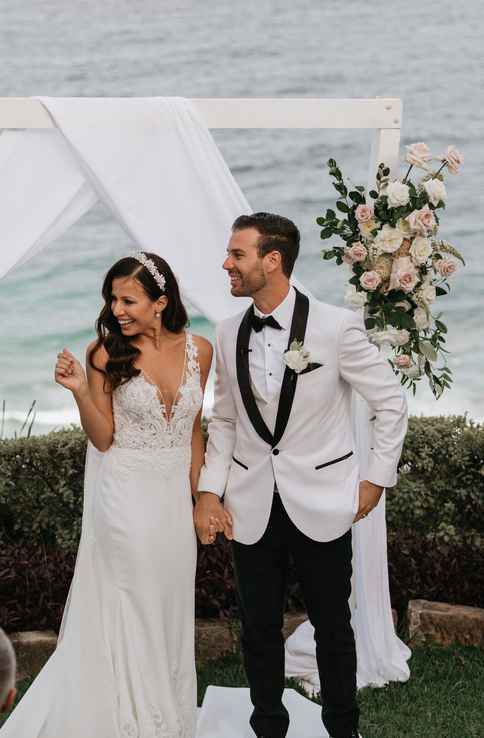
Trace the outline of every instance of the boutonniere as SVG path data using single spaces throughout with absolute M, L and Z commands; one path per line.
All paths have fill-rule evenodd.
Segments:
M 307 368 L 310 362 L 310 352 L 305 349 L 302 341 L 293 340 L 288 350 L 283 354 L 283 358 L 286 365 L 297 374 L 299 374 Z
M 298 375 L 306 373 L 323 366 L 323 364 L 310 361 L 310 353 L 304 346 L 302 341 L 294 340 L 290 345 L 289 349 L 283 355 L 284 362 L 288 368 Z

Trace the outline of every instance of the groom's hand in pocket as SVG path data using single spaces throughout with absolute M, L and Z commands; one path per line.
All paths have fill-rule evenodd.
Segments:
M 216 494 L 208 492 L 201 492 L 194 509 L 194 522 L 197 534 L 202 544 L 210 544 L 214 542 L 217 533 L 224 533 L 228 540 L 232 540 L 232 519 L 229 512 L 225 510 L 219 498 Z
M 368 515 L 377 505 L 383 492 L 384 488 L 367 480 L 365 480 L 360 482 L 359 489 L 359 504 L 358 511 L 353 522 L 355 523 Z

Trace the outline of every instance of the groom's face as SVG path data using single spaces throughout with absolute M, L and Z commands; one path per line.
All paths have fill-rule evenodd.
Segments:
M 227 256 L 222 267 L 228 272 L 230 279 L 231 293 L 235 296 L 252 296 L 268 284 L 264 266 L 264 257 L 259 256 L 258 243 L 261 235 L 254 227 L 234 231 L 230 239 L 227 249 Z

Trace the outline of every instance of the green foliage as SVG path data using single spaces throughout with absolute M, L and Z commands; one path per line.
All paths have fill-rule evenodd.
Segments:
M 401 610 L 411 598 L 433 599 L 477 606 L 484 606 L 482 525 L 484 501 L 484 427 L 461 417 L 411 417 L 402 457 L 398 486 L 387 492 L 387 514 L 389 567 L 392 602 Z M 44 435 L 0 441 L 0 621 L 7 630 L 58 629 L 74 566 L 81 526 L 86 439 L 81 429 L 74 428 Z M 197 614 L 201 617 L 232 616 L 236 611 L 230 544 L 220 537 L 214 546 L 199 548 L 196 597 Z M 294 572 L 290 571 L 288 604 L 293 610 L 305 607 Z
M 56 431 L 44 436 L 0 440 L 0 545 L 6 541 L 33 540 L 48 545 L 55 545 L 67 551 L 75 551 L 80 536 L 86 437 L 81 429 L 74 428 L 70 430 Z
M 446 417 L 411 417 L 400 464 L 398 485 L 388 494 L 387 521 L 389 528 L 394 530 L 407 529 L 417 533 L 431 546 L 442 544 L 468 544 L 481 549 L 484 515 L 484 426 L 468 420 L 463 416 Z

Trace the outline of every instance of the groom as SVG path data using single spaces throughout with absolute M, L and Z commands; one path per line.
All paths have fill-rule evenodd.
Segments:
M 282 630 L 288 562 L 293 559 L 311 623 L 315 629 L 316 652 L 321 685 L 323 723 L 332 738 L 357 737 L 356 658 L 349 604 L 352 568 L 351 525 L 372 512 L 385 488 L 396 484 L 396 470 L 406 430 L 406 403 L 398 381 L 376 347 L 369 343 L 361 315 L 308 298 L 289 284 L 299 247 L 299 230 L 289 219 L 268 213 L 240 216 L 234 223 L 223 268 L 229 273 L 232 295 L 252 297 L 253 302 L 247 312 L 221 322 L 217 332 L 215 397 L 206 456 L 199 483 L 200 498 L 195 509 L 195 525 L 203 543 L 213 542 L 214 531 L 224 529 L 232 544 L 242 627 L 242 648 L 253 707 L 250 723 L 258 738 L 285 738 L 290 718 L 281 700 L 284 688 L 284 645 Z M 352 387 L 367 400 L 374 416 L 367 479 L 361 481 L 351 425 L 350 401 Z

